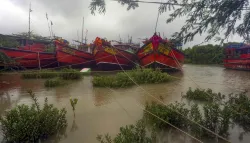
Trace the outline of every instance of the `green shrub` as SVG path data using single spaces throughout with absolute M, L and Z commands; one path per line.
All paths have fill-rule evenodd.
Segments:
M 250 131 L 250 100 L 246 94 L 248 92 L 241 92 L 241 93 L 234 95 L 231 94 L 227 103 L 226 102 L 227 106 L 231 109 L 229 109 L 232 113 L 232 117 L 234 122 L 238 124 L 242 127 L 247 131 Z
M 187 127 L 188 123 L 185 117 L 187 117 L 189 113 L 189 110 L 185 108 L 184 109 L 185 104 L 179 103 L 176 102 L 175 104 L 171 104 L 166 106 L 159 104 L 154 103 L 146 105 L 145 110 L 146 110 L 161 118 L 170 123 L 176 126 L 176 127 L 183 128 Z M 149 124 L 161 129 L 168 128 L 169 126 L 169 125 L 148 113 L 149 112 L 144 112 L 144 116 L 143 116 Z M 174 111 L 177 111 L 183 115 L 184 116 L 182 116 L 176 112 Z
M 65 80 L 72 80 L 81 79 L 82 77 L 81 72 L 78 71 L 74 69 L 63 69 L 60 74 L 60 77 Z
M 104 137 L 102 135 L 98 135 L 97 138 L 98 141 L 102 143 L 137 143 L 151 143 L 155 142 L 155 137 L 151 136 L 152 137 L 147 137 L 146 132 L 146 128 L 144 123 L 143 120 L 138 120 L 140 121 L 137 121 L 136 125 L 131 125 L 123 127 L 120 128 L 120 134 L 119 132 L 113 140 L 107 133 Z
M 43 70 L 39 71 L 30 71 L 24 72 L 22 73 L 22 77 L 26 79 L 37 78 L 53 78 L 58 76 L 58 73 L 54 71 L 50 70 Z
M 120 88 L 127 87 L 131 86 L 135 84 L 134 82 L 138 83 L 138 84 L 157 83 L 161 83 L 170 81 L 172 79 L 167 73 L 163 73 L 159 70 L 146 69 L 142 70 L 137 69 L 125 73 L 123 72 L 118 73 L 114 76 L 94 76 L 92 83 L 93 83 L 93 86 L 102 87 L 107 87 Z
M 63 85 L 67 84 L 65 83 L 67 82 L 59 78 L 54 78 L 56 79 L 49 79 L 45 81 L 44 86 L 47 87 L 55 87 Z
M 62 135 L 67 126 L 66 114 L 66 110 L 64 108 L 60 110 L 56 108 L 51 104 L 48 104 L 48 102 L 47 98 L 45 98 L 45 102 L 42 108 L 41 108 L 37 102 L 37 99 L 32 91 L 27 92 L 29 93 L 34 102 L 35 103 L 30 106 L 26 105 L 19 105 L 11 110 L 6 112 L 6 115 L 0 118 L 0 121 L 2 125 L 2 130 L 4 137 L 4 139 L 8 142 L 36 142 L 40 140 L 44 140 L 54 135 Z
M 202 127 L 194 123 L 195 122 L 216 133 L 222 136 L 227 136 L 228 134 L 228 130 L 231 123 L 230 120 L 231 116 L 231 112 L 227 106 L 220 107 L 218 103 L 214 103 L 208 104 L 203 105 L 202 111 L 199 110 L 198 105 L 192 105 L 190 109 L 184 107 L 185 104 L 176 102 L 175 104 L 171 104 L 166 106 L 164 105 L 152 103 L 153 104 L 147 104 L 145 108 L 145 110 L 149 111 L 150 112 L 171 124 L 188 132 L 194 136 L 199 137 L 205 136 L 208 137 L 216 137 Z M 169 127 L 169 125 L 168 124 L 146 112 L 145 112 L 143 117 L 147 122 L 149 125 L 157 127 L 159 129 L 164 129 Z M 216 128 L 218 128 L 218 131 L 216 131 Z
M 198 104 L 193 104 L 195 105 L 192 105 L 190 110 L 189 119 L 196 122 L 197 123 L 202 125 L 203 124 L 202 115 L 199 109 Z M 190 130 L 191 134 L 195 136 L 196 137 L 201 137 L 203 134 L 203 130 L 200 126 L 196 124 L 191 123 L 189 124 L 190 126 Z
M 198 89 L 198 88 L 193 91 L 192 90 L 190 87 L 185 96 L 184 97 L 191 100 L 204 101 L 210 102 L 215 101 L 222 101 L 220 100 L 225 99 L 225 95 L 223 95 L 220 93 L 213 93 L 213 91 L 211 89 L 203 90 Z

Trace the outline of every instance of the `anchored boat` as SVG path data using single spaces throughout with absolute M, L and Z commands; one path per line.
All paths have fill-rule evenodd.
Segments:
M 76 49 L 69 46 L 67 41 L 62 39 L 57 39 L 56 41 L 55 39 L 56 49 L 56 56 L 58 63 L 59 61 L 60 66 L 64 66 L 79 67 L 83 68 L 84 67 L 91 67 L 95 65 L 95 63 L 94 58 L 92 54 L 85 51 Z
M 239 44 L 231 44 L 225 47 L 225 59 L 223 60 L 224 64 L 224 67 L 229 69 L 246 70 L 250 70 L 250 45 L 245 44 L 241 43 Z
M 45 68 L 57 66 L 56 61 L 55 53 L 45 52 L 48 44 L 50 44 L 46 42 L 33 40 L 23 39 L 17 39 L 17 42 L 18 40 L 20 46 L 19 46 L 16 48 L 12 48 L 0 46 L 0 52 L 4 53 L 6 55 L 14 60 L 15 60 L 16 66 L 20 66 L 26 68 Z
M 124 69 L 131 69 L 135 66 L 134 65 L 133 61 L 135 61 L 135 56 L 133 52 L 128 52 L 130 51 L 123 50 L 117 47 L 112 46 L 111 43 L 105 40 L 98 37 L 97 37 L 94 42 L 93 54 L 97 65 L 98 69 L 103 70 L 121 70 L 121 66 Z
M 182 66 L 184 62 L 185 55 L 181 51 L 174 47 L 174 44 L 167 40 L 164 40 L 159 36 L 155 33 L 150 39 L 144 42 L 145 44 L 138 50 L 137 54 L 136 54 L 139 60 L 139 62 L 142 67 L 157 68 L 168 70 L 181 70 Z

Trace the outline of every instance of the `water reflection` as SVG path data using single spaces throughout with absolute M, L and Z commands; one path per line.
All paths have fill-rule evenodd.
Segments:
M 96 106 L 101 106 L 111 103 L 111 94 L 110 92 L 112 91 L 105 89 L 107 88 L 94 88 L 94 93 L 93 98 L 95 107 Z

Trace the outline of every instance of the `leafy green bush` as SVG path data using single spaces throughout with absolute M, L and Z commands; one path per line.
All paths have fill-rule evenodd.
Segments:
M 81 79 L 82 77 L 80 72 L 74 69 L 62 69 L 61 74 L 60 72 L 60 77 L 65 80 L 72 80 Z
M 67 82 L 59 78 L 54 78 L 56 79 L 49 79 L 45 81 L 44 86 L 47 87 L 55 87 L 63 85 L 67 84 L 65 83 Z
M 171 104 L 166 106 L 164 105 L 152 103 L 153 104 L 147 104 L 145 108 L 145 110 L 149 111 L 150 112 L 171 124 L 188 132 L 194 136 L 199 137 L 205 136 L 208 137 L 213 137 L 215 136 L 200 126 L 194 123 L 195 122 L 222 136 L 227 136 L 230 123 L 230 119 L 231 115 L 229 108 L 227 106 L 221 107 L 220 108 L 219 103 L 214 102 L 216 103 L 207 104 L 203 105 L 202 111 L 199 110 L 198 105 L 193 105 L 192 104 L 191 109 L 185 108 L 185 104 L 176 102 L 175 104 Z M 164 129 L 169 127 L 169 125 L 148 113 L 146 112 L 145 112 L 143 117 L 147 122 L 149 125 L 157 127 L 159 129 Z M 218 128 L 218 131 L 216 131 L 216 128 Z
M 30 71 L 24 72 L 22 73 L 22 77 L 26 79 L 37 78 L 53 78 L 58 76 L 58 73 L 54 71 L 50 70 L 42 70 L 38 71 Z
M 198 88 L 193 91 L 192 90 L 190 87 L 185 96 L 184 97 L 191 100 L 204 101 L 210 102 L 215 101 L 222 101 L 220 100 L 225 99 L 225 95 L 223 95 L 220 93 L 213 93 L 213 91 L 211 89 L 203 90 L 198 89 Z
M 228 135 L 228 131 L 230 123 L 231 113 L 228 107 L 227 106 L 219 107 L 221 106 L 217 103 L 208 103 L 210 104 L 205 104 L 203 107 L 204 114 L 203 125 L 207 128 L 216 133 L 216 131 L 219 135 L 227 137 Z M 204 135 L 211 137 L 216 137 L 213 134 L 204 130 L 204 132 L 203 130 Z
M 6 112 L 6 115 L 0 118 L 0 121 L 2 125 L 2 129 L 4 137 L 4 139 L 8 142 L 36 142 L 39 140 L 44 140 L 54 135 L 63 135 L 63 131 L 66 129 L 67 125 L 66 115 L 66 111 L 64 108 L 60 110 L 56 108 L 51 104 L 48 104 L 48 102 L 47 98 L 45 98 L 45 102 L 42 108 L 39 104 L 38 105 L 37 99 L 32 91 L 27 92 L 29 93 L 34 102 L 35 103 L 30 106 L 26 105 L 19 105 L 11 110 Z
M 246 130 L 249 131 L 250 131 L 250 100 L 247 96 L 246 93 L 248 92 L 241 92 L 241 93 L 234 95 L 231 94 L 227 103 L 226 103 L 229 107 L 232 113 L 232 115 L 233 121 L 237 123 Z
M 143 120 L 138 120 L 140 121 L 137 121 L 136 125 L 132 125 L 123 127 L 120 128 L 120 134 L 119 132 L 113 140 L 107 133 L 104 138 L 102 135 L 98 135 L 97 138 L 98 141 L 102 143 L 137 143 L 151 143 L 155 142 L 155 138 L 152 133 L 151 136 L 152 137 L 147 137 L 146 132 L 146 128 L 144 123 Z
M 123 72 L 118 73 L 114 76 L 94 76 L 93 80 L 92 82 L 94 86 L 101 87 L 108 87 L 119 88 L 128 87 L 134 85 L 134 81 L 135 82 L 139 84 L 154 83 L 161 83 L 170 81 L 172 79 L 167 73 L 163 73 L 159 70 L 146 69 L 142 70 L 137 69 L 125 73 Z
M 146 104 L 145 110 L 146 110 L 161 118 L 170 123 L 180 128 L 184 128 L 187 127 L 188 123 L 185 117 L 187 117 L 189 112 L 189 110 L 185 108 L 184 109 L 185 104 L 179 103 L 176 102 L 175 104 L 171 104 L 166 106 L 159 104 L 154 103 L 150 104 Z M 146 112 L 144 112 L 144 118 L 149 124 L 161 129 L 168 128 L 169 126 L 169 125 L 155 117 L 150 114 Z M 183 116 L 174 111 L 176 110 L 183 115 Z

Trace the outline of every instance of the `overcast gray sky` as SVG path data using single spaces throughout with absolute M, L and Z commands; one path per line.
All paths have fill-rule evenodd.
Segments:
M 0 13 L 0 33 L 9 34 L 28 31 L 28 19 L 29 3 L 31 2 L 32 6 L 31 21 L 31 30 L 36 33 L 45 36 L 49 35 L 48 23 L 45 14 L 48 13 L 49 18 L 53 23 L 53 30 L 56 36 L 60 36 L 70 41 L 73 39 L 77 39 L 77 30 L 79 30 L 79 36 L 81 36 L 82 18 L 84 15 L 85 19 L 85 31 L 88 30 L 88 42 L 91 42 L 96 36 L 108 38 L 110 40 L 119 40 L 119 33 L 123 39 L 127 40 L 128 35 L 132 35 L 135 42 L 140 40 L 138 38 L 150 37 L 153 34 L 157 16 L 159 5 L 153 4 L 140 4 L 140 7 L 135 10 L 127 11 L 127 6 L 123 7 L 117 2 L 106 0 L 107 10 L 105 15 L 96 14 L 95 16 L 91 14 L 90 10 L 88 8 L 91 0 L 0 0 L 1 4 Z M 166 24 L 166 20 L 170 12 L 167 12 L 159 16 L 159 21 L 157 31 L 165 34 L 166 37 L 170 37 L 173 33 L 178 31 L 184 23 L 185 19 L 178 19 L 170 24 Z M 203 42 L 205 35 L 196 37 L 193 42 L 188 43 L 183 47 L 188 47 Z M 237 35 L 230 38 L 230 40 L 239 41 L 241 40 Z M 214 43 L 212 40 L 208 43 Z M 153 0 L 156 1 L 160 0 Z

